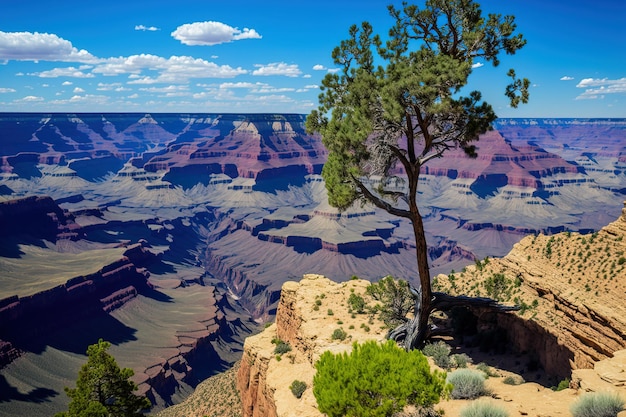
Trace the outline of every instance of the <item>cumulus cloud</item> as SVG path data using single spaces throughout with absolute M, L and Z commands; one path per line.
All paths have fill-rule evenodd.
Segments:
M 9 93 L 16 92 L 16 90 L 12 88 L 6 88 L 0 87 L 0 93 Z
M 156 27 L 153 26 L 147 27 L 143 25 L 136 25 L 135 28 L 136 31 L 159 31 L 160 29 Z
M 77 68 L 75 67 L 55 68 L 51 70 L 34 73 L 30 73 L 29 75 L 36 76 L 43 78 L 56 78 L 61 77 L 84 78 L 93 78 L 94 74 L 85 71 L 90 69 L 94 67 L 88 65 L 84 65 Z
M 54 34 L 43 33 L 19 32 L 6 32 L 0 31 L 0 60 L 7 60 L 36 61 L 42 60 L 49 61 L 77 62 L 90 63 L 99 61 L 98 59 L 85 50 L 79 50 L 73 46 L 71 42 L 61 38 Z
M 586 99 L 602 99 L 608 94 L 626 94 L 626 78 L 622 78 L 613 80 L 606 78 L 599 79 L 589 78 L 584 78 L 575 86 L 586 90 L 576 98 L 577 100 Z
M 312 69 L 318 71 L 322 71 L 327 69 L 326 67 L 320 64 L 317 64 L 313 66 Z
M 268 86 L 268 84 L 262 83 L 239 82 L 235 83 L 229 82 L 225 82 L 227 83 L 221 83 L 219 86 L 220 89 L 229 89 L 238 88 L 236 89 L 242 88 L 246 89 L 259 88 L 263 87 Z
M 564 76 L 559 79 L 562 81 L 570 81 L 574 79 L 573 77 L 569 76 Z
M 75 87 L 73 91 L 73 92 L 77 94 L 80 93 L 84 93 L 85 91 L 84 89 L 79 87 Z
M 21 99 L 15 100 L 18 102 L 40 102 L 45 100 L 41 97 L 35 96 L 30 95 L 32 96 L 26 96 Z
M 484 66 L 484 63 L 478 62 L 471 65 L 472 69 L 480 68 L 480 67 Z
M 257 69 L 252 72 L 252 75 L 263 76 L 269 76 L 278 75 L 290 77 L 296 77 L 302 74 L 297 64 L 288 64 L 282 62 L 278 63 L 271 63 L 266 65 L 258 64 L 254 64 Z
M 140 54 L 127 57 L 109 58 L 95 68 L 91 72 L 111 76 L 125 74 L 131 74 L 132 81 L 128 83 L 139 84 L 168 83 L 186 82 L 192 78 L 229 78 L 249 72 L 239 67 L 235 68 L 225 65 L 220 65 L 201 59 L 185 56 L 172 56 L 168 58 L 147 54 Z M 141 77 L 139 74 L 146 69 L 160 72 L 156 77 L 146 76 Z
M 202 22 L 197 22 L 181 25 L 170 35 L 182 43 L 188 45 L 206 45 L 210 46 L 245 39 L 261 39 L 262 37 L 256 30 L 248 28 L 240 30 L 220 22 L 212 21 L 206 21 Z

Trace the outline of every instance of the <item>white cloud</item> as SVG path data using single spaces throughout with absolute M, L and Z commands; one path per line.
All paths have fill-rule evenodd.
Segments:
M 579 88 L 586 88 L 583 93 L 576 97 L 576 100 L 589 99 L 603 99 L 608 94 L 626 94 L 626 78 L 624 78 L 613 80 L 605 78 L 602 79 L 584 78 L 575 86 Z
M 99 60 L 85 50 L 79 50 L 73 46 L 71 42 L 61 38 L 54 34 L 43 33 L 19 32 L 6 32 L 0 31 L 0 60 L 40 61 L 38 60 L 53 61 L 93 63 Z
M 69 81 L 65 81 L 61 84 L 64 86 L 68 86 L 73 84 L 73 83 Z
M 143 25 L 136 25 L 135 28 L 135 30 L 140 31 L 159 31 L 160 29 L 156 27 L 153 26 L 147 27 Z
M 234 68 L 227 65 L 220 65 L 201 59 L 185 56 L 172 56 L 168 58 L 145 54 L 126 57 L 110 58 L 95 68 L 92 72 L 110 76 L 124 74 L 130 74 L 131 84 L 176 83 L 184 83 L 193 78 L 231 78 L 249 72 L 241 68 Z M 159 71 L 157 76 L 140 75 L 145 70 Z
M 479 62 L 471 65 L 472 69 L 480 68 L 480 67 L 484 66 L 484 63 Z
M 570 76 L 564 76 L 559 79 L 562 81 L 569 81 L 574 80 L 574 78 Z
M 282 62 L 280 63 L 271 63 L 266 65 L 258 64 L 254 64 L 258 69 L 254 70 L 251 75 L 265 76 L 269 76 L 278 75 L 290 77 L 296 77 L 302 74 L 297 64 L 287 64 Z
M 35 96 L 26 96 L 21 99 L 15 101 L 20 102 L 40 102 L 45 100 L 41 97 Z
M 0 87 L 0 93 L 9 93 L 16 92 L 16 90 L 12 88 L 4 88 Z
M 328 69 L 324 66 L 320 64 L 317 64 L 312 67 L 313 70 L 320 71 L 326 70 Z
M 77 68 L 73 67 L 55 68 L 51 70 L 35 73 L 31 73 L 28 75 L 37 76 L 43 78 L 56 78 L 61 77 L 84 78 L 92 78 L 95 76 L 91 73 L 83 72 L 94 67 L 88 65 L 84 65 Z
M 85 91 L 85 90 L 79 87 L 75 87 L 77 88 L 74 88 L 73 92 L 77 94 L 80 93 L 84 93 Z
M 196 22 L 179 26 L 175 31 L 171 33 L 171 36 L 187 45 L 215 45 L 245 39 L 262 39 L 261 35 L 253 29 L 244 28 L 243 31 L 220 22 L 210 21 Z
M 247 89 L 258 88 L 268 86 L 268 84 L 262 83 L 239 82 L 236 83 L 228 82 L 226 83 L 221 83 L 219 86 L 220 89 L 224 89 L 243 88 Z

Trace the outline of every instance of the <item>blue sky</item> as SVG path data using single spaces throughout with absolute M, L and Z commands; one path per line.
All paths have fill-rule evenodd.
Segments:
M 252 112 L 307 113 L 316 107 L 321 78 L 334 68 L 330 55 L 332 50 L 346 35 L 350 25 L 366 20 L 373 24 L 375 31 L 384 34 L 392 23 L 386 9 L 388 2 L 368 0 L 269 1 L 247 0 L 159 0 L 55 1 L 23 0 L 3 2 L 0 18 L 0 111 L 33 112 Z M 482 90 L 484 99 L 492 104 L 500 117 L 626 117 L 626 2 L 622 0 L 488 0 L 480 1 L 483 11 L 515 15 L 519 30 L 528 40 L 527 46 L 515 55 L 503 59 L 498 69 L 477 62 L 470 80 L 470 88 Z M 511 67 L 532 81 L 531 102 L 516 109 L 509 108 L 502 93 L 506 84 L 505 71 Z

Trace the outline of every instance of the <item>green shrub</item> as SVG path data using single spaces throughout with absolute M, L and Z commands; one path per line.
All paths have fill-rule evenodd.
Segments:
M 295 380 L 290 384 L 290 389 L 294 396 L 299 399 L 303 394 L 307 387 L 307 384 L 304 382 L 299 380 Z
M 525 382 L 523 378 L 520 376 L 507 376 L 503 381 L 504 384 L 511 385 L 520 385 L 524 383 Z
M 418 350 L 408 352 L 398 347 L 392 340 L 382 344 L 370 341 L 360 345 L 354 342 L 352 351 L 335 355 L 329 351 L 324 352 L 315 366 L 317 371 L 313 381 L 313 390 L 320 412 L 325 413 L 330 417 L 336 417 L 348 415 L 367 417 L 388 416 L 403 409 L 408 404 L 428 407 L 438 402 L 446 387 L 445 374 L 437 371 L 431 373 L 428 362 L 424 355 Z
M 347 335 L 347 334 L 342 328 L 338 328 L 334 330 L 331 336 L 331 339 L 334 340 L 338 340 L 342 341 L 346 339 Z
M 569 409 L 574 417 L 616 417 L 618 413 L 624 409 L 624 401 L 617 393 L 599 392 L 590 392 L 582 395 Z
M 430 343 L 426 344 L 422 350 L 423 354 L 427 356 L 432 357 L 436 365 L 444 369 L 451 369 L 452 362 L 449 355 L 450 355 L 451 349 L 449 345 L 442 341 L 439 341 L 435 343 Z
M 367 294 L 381 303 L 379 311 L 381 320 L 390 328 L 394 328 L 405 321 L 408 313 L 414 309 L 414 299 L 409 289 L 408 283 L 403 280 L 395 280 L 391 275 L 383 278 L 376 283 L 369 285 L 366 290 Z
M 505 409 L 498 405 L 488 401 L 482 401 L 478 400 L 471 403 L 471 404 L 460 411 L 460 417 L 508 417 L 508 413 Z
M 484 381 L 485 381 L 485 375 L 480 371 L 468 369 L 460 369 L 448 374 L 447 380 L 453 387 L 451 393 L 451 397 L 454 399 L 474 399 L 486 393 Z
M 291 351 L 291 346 L 287 343 L 280 340 L 276 343 L 276 346 L 274 350 L 274 353 L 280 355 L 288 352 Z
M 499 376 L 497 372 L 491 367 L 485 363 L 483 362 L 482 362 L 475 366 L 477 367 L 475 368 L 485 373 L 487 377 L 495 377 Z
M 352 311 L 353 311 L 360 314 L 364 312 L 365 306 L 365 301 L 362 296 L 352 293 L 351 293 L 348 299 L 348 303 Z
M 565 378 L 564 380 L 560 381 L 558 385 L 557 386 L 552 389 L 556 391 L 561 391 L 569 388 L 570 380 L 569 378 Z
M 462 353 L 463 354 L 456 354 L 452 355 L 452 361 L 457 368 L 467 368 L 468 364 L 472 362 L 471 358 L 466 354 Z

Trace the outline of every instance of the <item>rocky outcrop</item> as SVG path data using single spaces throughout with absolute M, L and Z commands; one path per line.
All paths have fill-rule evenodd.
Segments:
M 336 283 L 320 275 L 306 274 L 300 282 L 289 281 L 283 284 L 275 322 L 260 334 L 247 338 L 244 345 L 244 351 L 237 377 L 237 384 L 242 400 L 244 417 L 320 416 L 311 389 L 315 363 L 324 351 L 329 350 L 336 353 L 350 350 L 353 342 L 362 342 L 366 340 L 383 340 L 385 332 L 378 320 L 368 326 L 364 325 L 367 320 L 366 316 L 349 312 L 347 300 L 352 293 L 365 296 L 365 289 L 369 282 L 364 280 L 353 280 L 342 283 Z M 300 399 L 296 399 L 288 387 L 294 379 L 303 380 L 309 387 Z M 274 354 L 277 339 L 290 345 L 291 351 L 281 355 Z M 348 335 L 344 341 L 332 339 L 333 330 L 343 328 Z
M 20 351 L 25 346 L 39 345 L 36 341 L 44 339 L 54 331 L 75 320 L 76 316 L 84 318 L 110 312 L 136 296 L 138 292 L 150 288 L 147 271 L 139 267 L 151 256 L 147 250 L 137 244 L 128 248 L 121 259 L 106 266 L 94 273 L 70 279 L 64 284 L 26 296 L 11 296 L 0 300 L 0 339 L 6 343 L 5 348 L 0 350 L 0 365 L 6 365 L 18 356 L 14 353 Z
M 64 237 L 69 236 L 79 228 L 73 221 L 72 216 L 65 212 L 56 204 L 52 198 L 45 196 L 33 196 L 19 199 L 0 202 L 0 236 L 5 238 L 9 236 L 18 235 L 32 235 L 52 241 L 56 240 L 57 236 Z
M 283 286 L 276 316 L 276 322 L 257 335 L 247 338 L 236 382 L 242 402 L 242 416 L 247 417 L 266 416 L 270 417 L 293 416 L 320 417 L 312 391 L 312 383 L 315 372 L 314 365 L 324 351 L 338 353 L 350 351 L 352 342 L 361 343 L 366 340 L 384 340 L 386 331 L 378 321 L 368 321 L 369 315 L 353 315 L 348 309 L 346 299 L 353 293 L 363 295 L 368 303 L 374 302 L 364 293 L 369 281 L 355 280 L 336 284 L 321 275 L 304 275 L 300 282 L 286 282 Z M 490 378 L 488 384 L 493 399 L 512 413 L 537 417 L 552 415 L 564 415 L 579 394 L 585 391 L 614 391 L 626 396 L 624 381 L 626 350 L 615 351 L 612 358 L 594 362 L 593 369 L 575 370 L 571 375 L 573 389 L 557 392 L 533 382 L 517 386 L 506 385 L 504 376 L 521 377 L 511 371 L 497 370 L 499 378 Z M 491 323 L 503 326 L 518 338 L 508 342 L 515 344 L 526 343 L 525 349 L 541 351 L 555 356 L 564 355 L 567 367 L 567 359 L 572 357 L 568 347 L 549 327 L 536 317 L 530 318 L 507 313 L 499 317 L 480 317 L 479 323 L 483 332 L 489 332 Z M 462 400 L 441 401 L 436 407 L 453 416 L 468 404 Z M 300 399 L 296 399 L 288 387 L 295 379 L 306 382 L 307 388 Z M 332 333 L 337 328 L 343 328 L 349 336 L 343 341 L 333 340 Z M 275 353 L 276 344 L 280 341 L 288 344 L 292 350 L 282 354 Z M 511 317 L 509 322 L 501 319 L 505 316 Z M 542 397 L 541 403 L 531 400 Z
M 565 232 L 549 236 L 544 235 L 528 236 L 515 245 L 509 254 L 500 259 L 491 259 L 466 268 L 463 272 L 449 276 L 438 276 L 436 281 L 444 291 L 475 296 L 494 296 L 494 277 L 501 277 L 498 299 L 523 306 L 521 315 L 501 314 L 490 314 L 479 317 L 479 327 L 505 329 L 510 342 L 520 351 L 534 353 L 547 373 L 567 378 L 573 369 L 591 368 L 595 362 L 611 357 L 615 351 L 626 349 L 626 306 L 623 299 L 626 288 L 626 207 L 620 218 L 597 232 L 585 235 L 577 233 Z

